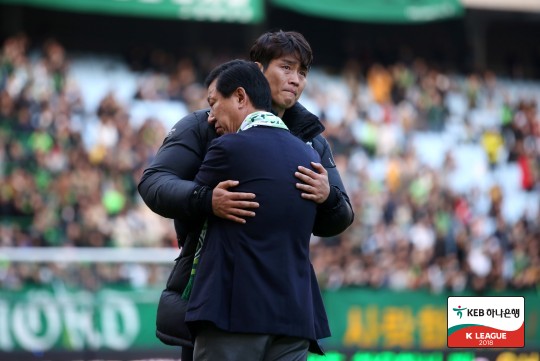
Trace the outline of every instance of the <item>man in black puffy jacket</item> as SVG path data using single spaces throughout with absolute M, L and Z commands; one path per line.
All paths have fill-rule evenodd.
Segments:
M 164 217 L 174 219 L 179 245 L 182 249 L 173 269 L 159 303 L 156 322 L 158 339 L 167 344 L 182 346 L 182 361 L 191 360 L 192 340 L 184 321 L 185 309 L 187 302 L 181 295 L 188 282 L 200 229 L 194 226 L 207 217 L 210 211 L 216 216 L 244 224 L 246 217 L 255 216 L 258 205 L 254 194 L 237 192 L 232 189 L 239 184 L 233 180 L 221 182 L 213 189 L 195 184 L 193 180 L 203 160 L 211 140 L 223 133 L 221 129 L 215 129 L 215 120 L 208 110 L 200 110 L 187 115 L 176 124 L 167 136 L 156 156 L 143 174 L 138 187 L 140 195 L 151 210 Z M 315 236 L 328 237 L 341 233 L 352 223 L 354 214 L 327 141 L 321 134 L 325 130 L 318 118 L 297 102 L 306 84 L 306 78 L 313 59 L 311 48 L 303 36 L 296 32 L 275 31 L 265 33 L 258 38 L 250 50 L 250 58 L 259 65 L 271 86 L 273 110 L 285 123 L 293 135 L 312 146 L 320 155 L 322 164 L 313 164 L 314 171 L 300 166 L 295 174 L 299 181 L 297 186 L 303 197 L 317 203 L 317 213 L 313 232 Z M 330 336 L 323 303 L 314 306 L 320 323 L 316 321 L 315 328 L 319 339 Z M 309 351 L 323 353 L 318 345 L 312 345 Z

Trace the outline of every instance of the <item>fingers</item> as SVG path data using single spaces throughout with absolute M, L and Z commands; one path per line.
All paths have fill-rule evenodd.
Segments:
M 315 168 L 316 171 L 321 174 L 327 174 L 327 171 L 322 164 L 314 162 L 311 162 L 312 167 Z
M 321 197 L 315 194 L 307 193 L 301 193 L 301 197 L 304 199 L 308 200 L 313 201 L 316 203 L 322 203 L 319 201 L 321 198 Z
M 243 224 L 247 223 L 246 222 L 246 220 L 244 218 L 240 218 L 232 215 L 228 215 L 224 217 L 226 218 L 225 219 L 238 223 Z
M 308 179 L 315 179 L 319 176 L 327 177 L 327 170 L 319 163 L 311 162 L 312 167 L 316 170 L 314 171 L 311 169 L 302 166 L 298 166 L 298 170 L 295 174 L 296 177 L 303 180 L 305 182 L 310 180 Z
M 229 191 L 229 189 L 238 185 L 239 181 L 229 180 L 219 183 L 214 189 L 212 196 L 212 209 L 214 214 L 219 217 L 240 223 L 244 223 L 246 222 L 245 218 L 255 216 L 255 212 L 252 210 L 259 207 L 259 203 L 251 200 L 255 199 L 255 194 L 251 193 Z
M 249 200 L 255 199 L 255 194 L 253 193 L 232 192 L 231 192 L 232 194 L 229 195 L 229 199 L 232 201 L 236 201 Z M 253 207 L 252 203 L 257 203 L 255 202 L 246 202 L 244 203 L 248 203 L 252 204 L 247 206 L 249 207 Z
M 228 181 L 223 181 L 218 184 L 214 189 L 214 193 L 218 193 L 221 197 L 225 197 L 231 200 L 247 200 L 255 198 L 255 194 L 251 193 L 237 192 L 229 191 L 229 189 L 238 185 L 240 181 L 232 180 L 226 180 Z
M 214 213 L 219 217 L 239 223 L 246 224 L 246 218 L 251 217 L 255 217 L 255 212 L 246 209 L 253 209 L 259 206 L 257 202 L 235 202 L 241 205 L 242 208 L 237 208 L 230 205 L 230 203 L 228 207 L 223 206 L 223 207 L 218 209 L 214 207 Z
M 297 178 L 301 181 L 305 183 L 307 183 L 313 180 L 313 178 L 305 174 L 301 173 L 302 170 L 301 170 L 299 166 L 299 171 L 295 172 L 295 177 Z
M 304 167 L 299 167 L 299 171 L 295 172 L 295 177 L 306 184 L 314 185 L 320 178 L 324 176 Z
M 259 207 L 259 203 L 258 202 L 246 201 L 235 201 L 231 200 L 229 203 L 231 211 L 241 215 L 246 215 L 255 216 L 254 212 L 248 210 L 251 209 L 255 209 Z
M 239 181 L 233 180 L 226 180 L 228 181 L 222 181 L 215 187 L 221 189 L 226 189 L 237 186 L 239 183 Z
M 230 214 L 223 215 L 225 216 L 223 218 L 230 220 L 234 222 L 244 224 L 246 223 L 246 219 L 241 217 L 254 217 L 256 213 L 252 212 L 246 212 L 238 215 Z
M 311 164 L 315 171 L 300 165 L 294 175 L 303 183 L 297 183 L 296 188 L 302 191 L 301 197 L 305 199 L 311 200 L 317 203 L 322 203 L 327 199 L 330 192 L 330 188 L 328 178 L 328 174 L 325 168 L 319 163 L 312 162 Z
M 323 192 L 318 189 L 318 188 L 301 183 L 297 183 L 295 187 L 301 191 L 302 191 L 301 196 L 302 198 L 315 201 L 318 202 L 323 196 Z

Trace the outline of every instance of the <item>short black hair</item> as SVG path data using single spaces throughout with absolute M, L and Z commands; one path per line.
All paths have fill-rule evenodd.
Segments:
M 302 67 L 309 71 L 313 61 L 313 53 L 309 44 L 303 35 L 295 31 L 285 31 L 280 30 L 276 31 L 271 31 L 263 33 L 255 42 L 250 49 L 250 60 L 261 63 L 266 70 L 271 61 L 285 55 L 292 55 L 298 58 Z
M 272 111 L 272 102 L 270 86 L 265 76 L 256 64 L 252 62 L 239 59 L 235 59 L 218 66 L 211 71 L 205 80 L 205 86 L 208 88 L 211 83 L 217 79 L 216 86 L 216 90 L 226 98 L 230 97 L 237 88 L 242 87 L 246 92 L 251 102 L 256 109 L 267 111 Z

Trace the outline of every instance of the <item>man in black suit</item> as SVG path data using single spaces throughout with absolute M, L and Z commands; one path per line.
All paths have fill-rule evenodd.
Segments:
M 193 283 L 185 319 L 195 335 L 194 360 L 233 360 L 306 360 L 310 341 L 317 341 L 313 295 L 321 296 L 319 291 L 314 292 L 309 254 L 309 243 L 317 211 L 316 203 L 301 197 L 294 174 L 299 164 L 310 169 L 321 159 L 313 148 L 292 135 L 283 121 L 271 112 L 271 99 L 268 81 L 255 63 L 237 60 L 220 65 L 210 73 L 206 81 L 209 103 L 217 132 L 225 134 L 212 142 L 195 180 L 199 184 L 213 188 L 222 181 L 232 179 L 239 180 L 238 192 L 254 193 L 260 206 L 255 217 L 249 218 L 244 225 L 212 215 L 207 219 L 200 259 L 195 262 Z

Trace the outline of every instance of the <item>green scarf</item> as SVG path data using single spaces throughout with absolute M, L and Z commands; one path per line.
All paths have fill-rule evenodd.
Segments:
M 257 111 L 248 115 L 242 123 L 237 132 L 240 132 L 256 126 L 265 126 L 278 128 L 288 130 L 288 128 L 280 118 L 269 112 L 263 111 Z M 199 236 L 192 266 L 190 277 L 186 286 L 182 294 L 182 299 L 189 299 L 192 289 L 197 267 L 200 259 L 202 248 L 207 231 L 207 227 L 208 221 L 206 220 Z
M 248 115 L 242 123 L 239 128 L 237 132 L 244 131 L 252 127 L 259 126 L 259 125 L 273 127 L 288 130 L 288 128 L 285 124 L 280 118 L 273 114 L 269 112 L 262 111 L 258 111 Z
M 202 248 L 206 234 L 208 221 L 206 220 L 199 235 L 197 243 L 196 250 L 193 261 L 190 276 L 187 284 L 182 294 L 182 299 L 188 300 L 193 286 L 193 284 L 196 272 L 197 265 L 198 265 Z

